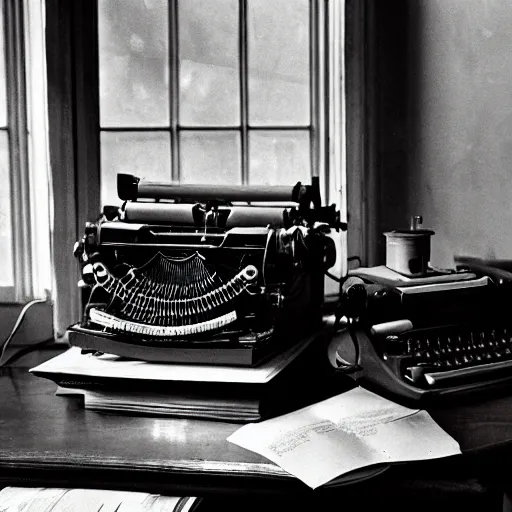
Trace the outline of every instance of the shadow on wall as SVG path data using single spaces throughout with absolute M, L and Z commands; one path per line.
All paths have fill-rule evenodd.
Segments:
M 385 259 L 385 237 L 381 234 L 392 229 L 404 228 L 408 226 L 407 198 L 409 187 L 409 176 L 408 161 L 410 132 L 408 110 L 410 101 L 409 74 L 411 70 L 408 66 L 409 12 L 409 0 L 395 0 L 391 2 L 372 2 L 374 25 L 374 67 L 370 85 L 374 89 L 375 101 L 375 129 L 376 156 L 375 160 L 378 170 L 379 185 L 377 190 L 379 205 L 378 211 L 377 236 L 378 263 L 383 263 Z
M 380 231 L 407 226 L 409 215 L 422 214 L 425 226 L 436 231 L 432 247 L 432 263 L 438 266 L 452 267 L 455 253 L 490 258 L 512 258 L 512 159 L 512 36 L 509 28 L 512 22 L 512 10 L 507 2 L 496 0 L 399 0 L 390 2 L 375 2 L 377 68 L 375 86 L 377 90 L 377 160 L 380 178 Z M 380 258 L 384 255 L 385 240 L 379 240 Z

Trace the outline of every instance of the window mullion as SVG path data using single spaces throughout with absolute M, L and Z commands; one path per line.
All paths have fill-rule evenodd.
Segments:
M 14 301 L 22 302 L 32 295 L 32 284 L 30 210 L 30 198 L 27 135 L 26 87 L 24 70 L 25 54 L 25 46 L 23 26 L 23 3 L 18 0 L 5 0 L 6 67 L 10 164 L 12 185 L 12 212 L 14 252 L 15 294 Z
M 310 133 L 310 162 L 312 176 L 320 176 L 322 179 L 322 189 L 325 193 L 326 189 L 325 181 L 329 181 L 322 171 L 327 171 L 324 166 L 323 146 L 325 139 L 325 116 L 324 112 L 325 104 L 323 95 L 320 93 L 325 85 L 325 68 L 322 57 L 326 49 L 323 44 L 324 30 L 323 24 L 325 20 L 322 9 L 323 2 L 316 0 L 310 0 L 309 5 L 310 13 L 309 17 L 310 21 L 310 44 L 309 69 L 310 119 L 311 128 Z
M 240 0 L 239 9 L 239 17 L 240 21 L 239 28 L 239 53 L 240 81 L 240 119 L 241 127 L 240 131 L 241 139 L 241 181 L 243 185 L 249 183 L 249 140 L 248 127 L 249 123 L 248 114 L 248 48 L 247 21 L 247 0 Z
M 329 59 L 330 55 L 329 36 L 329 25 L 328 8 L 329 2 L 325 2 L 320 0 L 314 0 L 315 10 L 315 38 L 312 46 L 316 47 L 316 69 L 314 72 L 318 77 L 315 83 L 317 88 L 314 92 L 316 104 L 316 116 L 312 122 L 316 122 L 315 153 L 315 164 L 317 168 L 320 179 L 322 193 L 326 201 L 330 201 L 329 190 L 330 177 L 329 142 L 329 100 L 330 96 L 329 91 Z
M 180 157 L 179 136 L 178 132 L 179 120 L 179 49 L 178 0 L 171 0 L 169 3 L 169 56 L 170 60 L 169 73 L 170 77 L 169 84 L 170 127 L 171 149 L 171 180 L 177 182 L 180 180 Z

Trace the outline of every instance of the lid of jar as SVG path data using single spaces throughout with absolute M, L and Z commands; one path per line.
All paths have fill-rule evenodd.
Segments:
M 430 236 L 434 235 L 435 233 L 434 231 L 427 229 L 416 229 L 412 230 L 395 230 L 388 232 L 382 234 L 387 237 L 402 238 L 410 238 Z

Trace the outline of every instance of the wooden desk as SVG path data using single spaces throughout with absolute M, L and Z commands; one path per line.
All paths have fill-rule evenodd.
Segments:
M 466 496 L 473 505 L 479 499 L 498 499 L 500 493 L 489 480 L 496 480 L 492 469 L 497 458 L 512 450 L 512 397 L 497 398 L 489 401 L 431 412 L 440 425 L 458 440 L 465 455 L 444 460 L 396 465 L 385 471 L 372 470 L 359 476 L 374 476 L 368 479 L 342 481 L 340 485 L 314 491 L 264 458 L 230 443 L 225 439 L 240 426 L 221 422 L 112 415 L 83 410 L 78 400 L 55 396 L 56 384 L 29 374 L 26 368 L 5 368 L 0 370 L 0 485 L 29 485 L 91 487 L 140 490 L 172 494 L 203 495 L 207 496 L 280 494 L 299 499 L 302 503 L 334 493 L 342 493 L 344 504 L 354 500 L 358 503 L 370 496 L 393 500 L 398 496 L 413 499 L 430 488 L 445 494 L 445 500 L 454 494 Z M 55 350 L 39 353 L 40 361 L 56 355 Z

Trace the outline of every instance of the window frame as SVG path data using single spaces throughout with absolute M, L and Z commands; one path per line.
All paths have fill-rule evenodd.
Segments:
M 11 222 L 12 242 L 13 286 L 0 286 L 0 304 L 22 304 L 34 298 L 50 298 L 50 279 L 49 214 L 51 209 L 48 183 L 49 175 L 47 147 L 47 132 L 45 94 L 46 90 L 44 45 L 40 44 L 44 34 L 44 13 L 42 7 L 43 0 L 0 0 L 4 11 L 3 21 L 7 119 L 5 127 L 0 128 L 8 136 Z
M 14 276 L 13 286 L 0 286 L 0 303 L 21 303 L 33 297 L 32 260 L 32 242 L 30 216 L 30 183 L 28 141 L 27 94 L 25 71 L 25 29 L 24 2 L 13 0 L 1 0 L 4 12 L 3 23 L 5 56 L 7 124 L 2 130 L 7 132 L 8 140 L 11 195 L 11 219 L 13 272 Z
M 346 183 L 345 179 L 337 180 L 334 171 L 334 165 L 341 176 L 345 173 L 347 157 L 344 144 L 333 138 L 346 136 L 346 125 L 345 116 L 349 109 L 344 97 L 352 92 L 346 90 L 345 69 L 345 26 L 352 22 L 345 20 L 345 4 L 359 2 L 359 0 L 310 0 L 311 10 L 310 41 L 315 40 L 316 50 L 310 49 L 311 80 L 310 85 L 310 125 L 295 128 L 301 130 L 309 129 L 312 141 L 310 154 L 312 176 L 319 176 L 324 203 L 335 202 L 341 210 L 342 221 L 347 219 L 346 195 L 342 188 Z M 80 189 L 86 197 L 78 197 L 79 226 L 98 215 L 101 206 L 98 197 L 101 174 L 99 132 L 160 131 L 169 131 L 169 128 L 139 127 L 101 127 L 99 111 L 99 88 L 91 85 L 99 84 L 98 45 L 97 35 L 98 19 L 97 0 L 75 0 L 71 15 L 75 37 L 71 37 L 74 48 L 73 56 L 76 92 L 77 152 L 82 148 L 83 158 L 77 158 L 77 175 L 84 185 L 88 182 L 90 188 Z M 176 96 L 179 87 L 171 81 L 170 94 Z M 63 0 L 47 0 L 47 4 L 54 2 L 62 10 Z M 190 127 L 191 130 L 209 130 L 210 128 Z M 275 130 L 291 128 L 275 125 Z M 177 114 L 171 116 L 177 123 Z M 169 4 L 174 4 L 179 0 L 171 0 Z M 248 0 L 239 0 L 246 5 Z M 266 126 L 260 129 L 273 129 Z M 250 128 L 258 130 L 259 126 Z M 172 58 L 177 59 L 177 54 Z
M 325 130 L 319 129 L 320 109 L 324 108 L 319 86 L 320 75 L 325 68 L 322 64 L 322 54 L 318 51 L 319 37 L 323 37 L 325 31 L 318 28 L 318 20 L 322 18 L 320 11 L 326 8 L 323 0 L 308 0 L 309 18 L 309 124 L 285 124 L 271 123 L 250 125 L 249 113 L 248 24 L 248 0 L 238 0 L 238 41 L 239 113 L 239 125 L 190 125 L 180 122 L 180 97 L 179 18 L 178 5 L 181 0 L 170 0 L 168 16 L 169 88 L 169 122 L 167 126 L 135 125 L 103 125 L 99 122 L 99 133 L 162 133 L 169 134 L 171 157 L 171 170 L 170 181 L 179 182 L 181 175 L 181 166 L 180 151 L 181 147 L 180 134 L 184 132 L 201 132 L 236 133 L 240 134 L 240 184 L 244 185 L 249 183 L 249 138 L 250 132 L 293 131 L 308 132 L 309 143 L 309 167 L 311 176 L 319 176 L 321 159 L 318 153 L 321 147 L 317 140 L 317 135 Z

